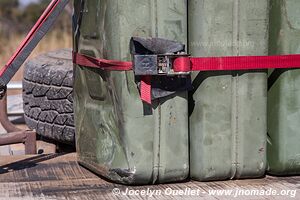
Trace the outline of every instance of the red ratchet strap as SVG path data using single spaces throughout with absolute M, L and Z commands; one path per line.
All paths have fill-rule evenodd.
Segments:
M 173 65 L 174 72 L 206 71 L 234 70 L 251 70 L 258 69 L 281 68 L 300 68 L 300 55 L 297 54 L 293 55 L 264 56 L 242 56 L 220 57 L 179 57 L 174 60 Z M 73 53 L 73 63 L 83 66 L 100 68 L 105 70 L 124 71 L 132 70 L 132 62 L 126 62 L 92 58 L 88 56 L 82 55 L 77 53 Z M 145 102 L 151 104 L 151 76 L 143 76 L 141 83 L 141 99 Z
M 83 66 L 85 66 L 95 68 L 100 68 L 105 70 L 118 71 L 127 71 L 132 70 L 132 62 L 128 62 L 118 61 L 113 60 L 99 59 L 83 55 L 76 53 L 73 52 L 73 63 Z
M 18 48 L 14 54 L 0 71 L 0 81 L 1 85 L 6 85 L 24 62 L 39 42 L 48 31 L 53 25 L 55 21 L 66 5 L 70 0 L 52 0 L 41 16 Z
M 300 68 L 300 54 L 296 54 L 294 55 L 289 55 L 267 56 L 242 56 L 220 57 L 179 57 L 174 61 L 173 66 L 175 72 L 188 71 L 209 71 L 232 70 L 250 70 L 259 69 L 282 68 Z

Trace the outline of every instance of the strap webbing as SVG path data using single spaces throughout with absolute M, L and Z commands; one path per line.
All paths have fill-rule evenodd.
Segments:
M 143 76 L 141 80 L 140 92 L 141 94 L 141 100 L 149 104 L 153 103 L 152 102 L 152 95 L 151 97 L 152 93 L 151 80 L 151 76 Z
M 105 70 L 118 71 L 127 71 L 132 70 L 132 62 L 127 62 L 111 60 L 101 59 L 95 58 L 77 53 L 74 53 L 73 51 L 73 63 L 83 66 L 85 66 L 95 68 L 100 68 Z
M 189 71 L 210 71 L 233 70 L 250 70 L 259 69 L 282 68 L 300 68 L 300 57 L 299 53 L 294 55 L 290 55 L 268 56 L 242 56 L 220 57 L 182 57 L 176 58 L 181 62 L 174 62 L 174 69 L 182 69 L 178 71 L 181 71 L 185 67 L 190 67 Z M 185 64 L 188 62 L 192 62 L 190 65 Z
M 127 71 L 132 70 L 132 62 L 128 62 L 118 61 L 113 60 L 99 59 L 73 52 L 73 63 L 83 66 L 94 68 L 100 68 L 104 70 L 119 71 Z M 146 102 L 150 104 L 151 104 L 151 76 L 143 76 L 141 80 L 140 90 L 141 92 L 141 99 Z
M 70 0 L 52 0 L 41 16 L 18 48 L 17 50 L 4 67 L 0 71 L 0 86 L 4 86 L 8 84 L 8 83 L 28 57 L 33 50 L 43 37 L 49 30 L 53 25 L 60 14 L 69 1 Z
M 180 57 L 176 58 L 173 64 L 174 71 L 178 72 L 197 71 L 210 71 L 243 70 L 252 70 L 259 69 L 280 68 L 284 69 L 295 68 L 300 68 L 300 57 L 299 53 L 294 55 L 288 55 L 266 56 L 242 56 L 220 57 Z M 132 70 L 132 62 L 126 62 L 110 60 L 100 59 L 94 58 L 77 53 L 73 53 L 73 61 L 74 63 L 82 66 L 100 68 L 105 70 L 124 71 Z M 151 104 L 151 76 L 143 76 L 141 82 L 141 99 L 145 102 Z

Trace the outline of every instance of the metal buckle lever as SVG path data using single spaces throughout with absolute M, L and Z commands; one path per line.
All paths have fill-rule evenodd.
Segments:
M 191 73 L 189 72 L 175 72 L 173 68 L 173 63 L 176 58 L 181 57 L 189 57 L 189 55 L 185 53 L 180 53 L 176 54 L 168 54 L 148 55 L 134 55 L 133 60 L 134 67 L 134 71 L 135 75 L 162 75 L 171 76 L 184 75 L 188 75 Z

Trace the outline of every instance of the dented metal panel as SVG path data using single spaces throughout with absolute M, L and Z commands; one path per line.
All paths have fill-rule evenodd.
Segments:
M 74 86 L 75 100 L 75 114 L 77 141 L 77 149 L 79 162 L 88 168 L 105 177 L 118 183 L 131 184 L 149 184 L 184 180 L 188 175 L 189 171 L 188 148 L 188 115 L 187 92 L 178 92 L 170 96 L 153 101 L 153 106 L 144 105 L 141 100 L 133 72 L 114 72 L 75 66 L 75 82 Z M 85 1 L 75 1 L 74 50 L 84 54 L 100 58 L 130 61 L 129 43 L 131 36 L 151 37 L 161 37 L 187 43 L 187 5 L 186 0 L 101 0 Z
M 269 72 L 268 109 L 268 132 L 269 136 L 268 147 L 268 157 L 269 173 L 276 175 L 293 175 L 300 174 L 300 134 L 299 130 L 300 108 L 300 69 L 284 70 L 277 69 Z M 300 54 L 300 21 L 299 17 L 300 13 L 300 1 L 296 0 L 271 0 L 270 27 L 270 54 Z
M 256 71 L 230 71 L 206 72 L 194 73 L 193 78 L 194 91 L 192 91 L 190 104 L 190 157 L 191 177 L 196 180 L 205 181 L 264 176 L 266 164 L 266 114 L 267 76 L 265 71 L 258 70 Z M 266 55 L 268 51 L 268 0 L 228 0 L 224 1 L 214 0 L 189 0 L 189 50 L 192 56 L 219 56 L 242 55 Z

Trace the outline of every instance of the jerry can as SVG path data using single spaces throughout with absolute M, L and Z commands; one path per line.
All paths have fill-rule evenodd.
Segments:
M 84 166 L 98 174 L 114 182 L 133 185 L 142 184 L 150 184 L 181 181 L 187 178 L 189 173 L 188 120 L 188 96 L 187 91 L 176 91 L 170 95 L 158 98 L 152 101 L 152 105 L 145 105 L 140 98 L 137 81 L 132 71 L 111 71 L 88 68 L 84 66 L 75 65 L 74 99 L 75 103 L 76 142 L 79 162 Z M 91 57 L 125 61 L 131 61 L 131 55 L 129 49 L 130 38 L 134 36 L 164 38 L 181 42 L 187 44 L 187 0 L 97 0 L 91 1 L 83 0 L 74 2 L 75 6 L 74 21 L 74 51 Z
M 276 69 L 269 72 L 268 111 L 268 149 L 267 147 L 268 173 L 275 175 L 300 175 L 300 131 L 299 127 L 300 113 L 299 107 L 300 107 L 300 69 Z M 299 17 L 300 11 L 300 1 L 294 0 L 271 0 L 270 25 L 270 44 L 269 51 L 271 55 L 280 54 L 300 54 L 300 21 Z
M 267 72 L 262 70 L 254 71 L 236 71 L 198 72 L 193 74 L 193 90 L 190 95 L 190 171 L 192 179 L 203 181 L 260 177 L 265 174 L 266 162 L 266 139 L 267 123 L 266 119 L 267 105 Z M 248 55 L 268 55 L 268 11 L 269 5 L 268 0 L 228 0 L 224 1 L 214 0 L 189 0 L 189 52 L 192 56 L 201 57 Z

